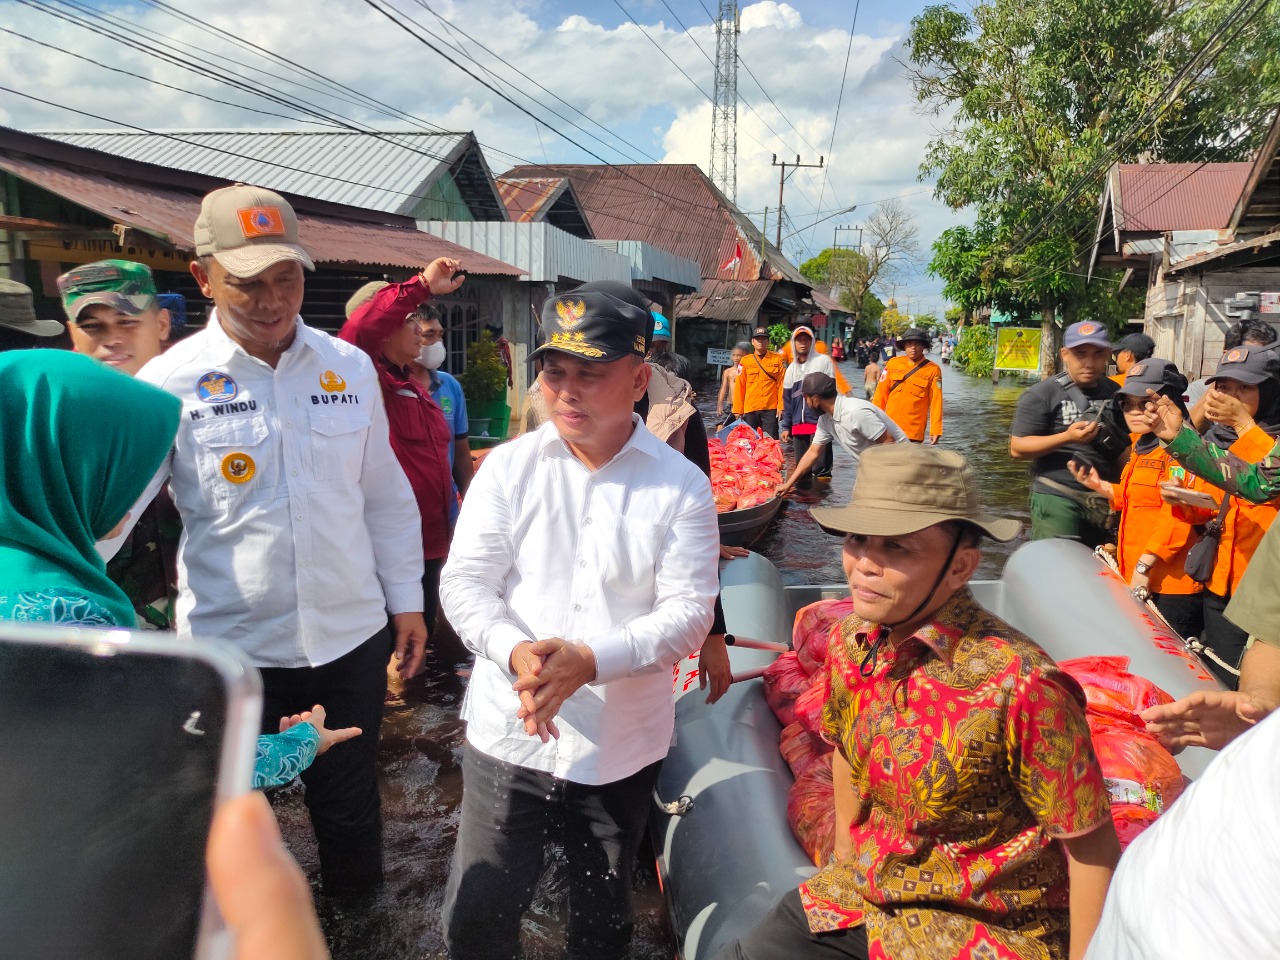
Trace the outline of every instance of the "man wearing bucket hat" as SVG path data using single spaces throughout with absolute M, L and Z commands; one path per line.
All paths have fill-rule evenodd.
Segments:
M 928 333 L 921 328 L 911 327 L 896 342 L 902 353 L 887 360 L 880 375 L 872 402 L 886 412 L 904 431 L 912 442 L 921 443 L 925 441 L 927 429 L 929 444 L 937 444 L 943 433 L 942 408 L 941 368 L 926 356 L 931 341 Z
M 205 328 L 148 363 L 137 375 L 182 399 L 182 421 L 172 450 L 149 494 L 167 477 L 185 529 L 178 557 L 177 627 L 179 639 L 221 638 L 237 644 L 262 671 L 265 718 L 291 715 L 322 701 L 337 727 L 359 726 L 365 735 L 335 747 L 302 775 L 318 844 L 322 890 L 328 897 L 355 898 L 371 894 L 383 880 L 382 833 L 376 759 L 389 659 L 394 648 L 403 675 L 415 673 L 423 655 L 423 551 L 417 506 L 388 439 L 387 417 L 375 367 L 360 349 L 306 326 L 299 315 L 310 257 L 300 244 L 295 211 L 278 193 L 240 184 L 204 196 L 195 226 L 193 277 L 215 306 Z
M 1118 482 L 1128 436 L 1108 401 L 1120 387 L 1104 375 L 1111 353 L 1111 341 L 1103 324 L 1083 320 L 1067 327 L 1060 355 L 1065 371 L 1028 388 L 1018 399 L 1011 429 L 1010 454 L 1014 459 L 1030 461 L 1031 539 L 1058 537 L 1079 540 L 1091 549 L 1109 540 L 1109 504 L 1105 498 L 1085 488 L 1072 474 L 1068 463 L 1074 459 L 1095 468 L 1101 480 L 1111 483 Z
M 961 453 L 896 443 L 867 450 L 848 506 L 811 511 L 823 530 L 843 537 L 843 563 L 854 606 L 831 642 L 828 698 L 823 713 L 824 736 L 834 744 L 835 846 L 834 861 L 780 901 L 751 931 L 717 955 L 717 960 L 775 960 L 841 956 L 1062 958 L 1081 955 L 1096 925 L 1119 851 L 1106 788 L 1090 742 L 1083 691 L 1034 642 L 979 606 L 967 585 L 980 563 L 981 537 L 1010 541 L 1020 525 L 985 513 L 979 501 L 976 477 Z
M 660 762 L 669 749 L 674 723 L 670 666 L 701 646 L 712 623 L 720 539 L 707 475 L 648 430 L 633 406 L 645 396 L 653 368 L 644 361 L 654 322 L 647 310 L 624 298 L 587 285 L 547 300 L 541 317 L 546 342 L 530 356 L 542 358 L 541 389 L 548 422 L 491 452 L 469 487 L 440 584 L 445 614 L 476 659 L 465 705 L 464 791 L 457 842 L 442 909 L 445 939 L 453 960 L 517 956 L 522 916 L 532 903 L 548 846 L 560 840 L 568 860 L 569 916 L 566 931 L 568 956 L 608 960 L 625 955 L 632 928 L 630 873 L 647 821 Z
M 29 286 L 13 280 L 0 278 L 0 349 L 30 348 L 49 345 L 36 340 L 58 336 L 64 332 L 64 325 L 57 320 L 37 318 L 34 306 L 34 294 Z

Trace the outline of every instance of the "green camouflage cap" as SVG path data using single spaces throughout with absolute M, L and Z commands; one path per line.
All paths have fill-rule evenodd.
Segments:
M 137 315 L 156 305 L 156 289 L 150 268 L 142 264 L 124 260 L 104 260 L 80 266 L 60 276 L 57 281 L 64 309 L 69 319 L 74 323 L 85 306 L 103 304 L 130 315 Z

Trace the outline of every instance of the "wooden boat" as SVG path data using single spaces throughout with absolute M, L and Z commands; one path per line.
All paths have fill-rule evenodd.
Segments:
M 720 540 L 723 545 L 747 547 L 751 545 L 760 537 L 777 515 L 782 503 L 782 498 L 774 496 L 771 500 L 753 507 L 718 513 Z
M 704 960 L 745 931 L 784 894 L 816 870 L 793 836 L 785 814 L 793 777 L 778 749 L 781 727 L 764 698 L 759 674 L 778 653 L 735 646 L 729 651 L 736 682 L 718 703 L 708 706 L 697 685 L 696 660 L 682 661 L 677 676 L 675 741 L 661 771 L 656 795 L 670 810 L 656 808 L 651 823 L 658 869 L 680 958 Z M 978 602 L 1033 638 L 1057 660 L 1094 655 L 1129 656 L 1131 670 L 1179 698 L 1197 690 L 1222 689 L 1203 663 L 1149 607 L 1134 600 L 1123 580 L 1080 544 L 1060 539 L 1026 543 L 1010 558 L 1001 579 L 970 584 Z M 760 555 L 754 554 L 723 564 L 720 585 L 729 633 L 789 645 L 796 610 L 817 600 L 847 596 L 846 584 L 783 586 L 776 569 Z M 1212 751 L 1190 747 L 1176 757 L 1185 775 L 1196 777 L 1214 756 Z

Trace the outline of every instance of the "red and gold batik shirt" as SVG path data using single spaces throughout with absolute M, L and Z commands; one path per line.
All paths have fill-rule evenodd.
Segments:
M 830 690 L 824 713 L 825 734 L 849 761 L 860 809 L 852 829 L 854 855 L 819 872 L 799 890 L 813 932 L 866 925 L 871 958 L 934 960 L 953 957 L 1032 960 L 1060 960 L 1068 955 L 1069 929 L 1066 855 L 1058 840 L 1085 834 L 1109 821 L 1108 798 L 1085 719 L 1083 691 L 1035 643 L 980 607 L 966 587 L 949 600 L 929 623 L 900 645 L 883 642 L 866 679 L 859 671 L 878 626 L 852 616 L 843 620 L 829 650 Z

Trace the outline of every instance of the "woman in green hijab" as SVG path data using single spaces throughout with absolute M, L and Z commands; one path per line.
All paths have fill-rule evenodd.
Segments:
M 122 521 L 169 453 L 179 422 L 181 403 L 176 397 L 79 354 L 53 350 L 24 350 L 0 354 L 0 619 L 134 627 L 137 620 L 127 595 L 110 580 L 95 545 Z
M 169 454 L 179 423 L 182 401 L 168 393 L 79 354 L 53 350 L 22 350 L 0 354 L 0 620 L 131 628 L 138 625 L 129 597 L 110 579 L 95 545 L 123 520 Z M 325 730 L 323 708 L 282 720 L 280 735 L 259 737 L 253 783 L 258 789 L 287 783 L 331 745 L 360 734 L 359 728 Z

